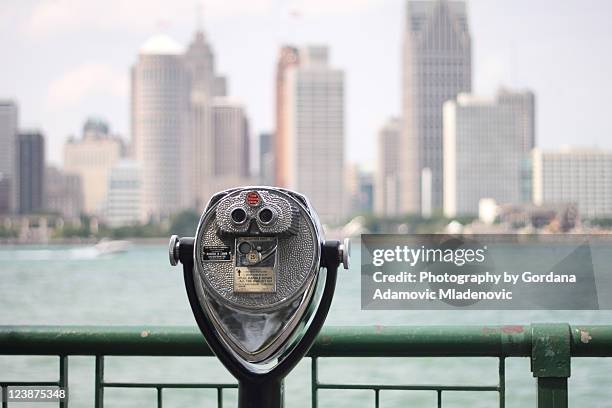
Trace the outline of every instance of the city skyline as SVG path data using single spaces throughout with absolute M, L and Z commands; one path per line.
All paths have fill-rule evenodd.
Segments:
M 326 43 L 333 51 L 332 64 L 347 73 L 347 161 L 373 161 L 376 132 L 388 116 L 399 114 L 400 53 L 403 1 L 376 2 L 336 2 L 327 6 L 316 2 L 309 4 L 297 2 L 265 16 L 270 4 L 263 1 L 247 7 L 246 11 L 236 13 L 233 5 L 211 4 L 205 8 L 204 29 L 214 45 L 221 71 L 233 80 L 230 92 L 244 101 L 252 122 L 252 136 L 273 129 L 274 107 L 273 103 L 275 58 L 280 45 L 286 43 Z M 18 100 L 23 127 L 39 127 L 47 136 L 50 163 L 58 163 L 65 137 L 77 133 L 83 119 L 91 114 L 106 117 L 118 134 L 129 140 L 129 88 L 126 84 L 133 53 L 145 39 L 158 31 L 166 31 L 183 44 L 187 43 L 195 28 L 194 7 L 179 3 L 168 17 L 174 21 L 164 30 L 155 27 L 153 14 L 163 15 L 163 7 L 154 3 L 134 28 L 128 28 L 124 21 L 133 10 L 124 10 L 126 16 L 110 23 L 108 12 L 94 18 L 82 12 L 84 22 L 72 21 L 56 29 L 48 22 L 58 18 L 71 19 L 62 1 L 57 4 L 58 15 L 44 14 L 46 1 L 30 6 L 16 5 L 0 14 L 0 20 L 14 17 L 16 25 L 3 24 L 0 30 L 15 27 L 11 33 L 1 36 L 0 47 L 11 54 L 0 85 L 5 97 Z M 592 44 L 593 49 L 602 48 L 610 30 L 601 19 L 611 4 L 600 1 L 587 9 L 576 2 L 556 3 L 544 1 L 534 5 L 529 2 L 513 2 L 513 9 L 502 17 L 500 2 L 468 1 L 468 12 L 474 45 L 474 92 L 490 96 L 500 84 L 516 89 L 529 86 L 539 97 L 538 127 L 539 145 L 546 148 L 564 144 L 582 144 L 609 147 L 610 124 L 605 119 L 605 96 L 612 82 L 601 73 L 612 70 L 612 57 L 575 44 Z M 246 23 L 248 27 L 265 25 L 271 21 L 275 23 L 253 32 L 253 38 L 239 39 L 230 32 L 229 23 Z M 28 52 L 34 45 L 47 63 L 44 71 L 28 62 Z M 365 35 L 357 30 L 358 23 L 365 14 L 372 29 Z M 577 99 L 589 106 L 578 116 L 572 107 Z M 358 64 L 358 59 L 365 51 L 375 64 Z M 80 30 L 82 39 L 65 40 L 72 30 Z M 330 29 L 334 21 L 343 25 L 342 33 Z M 523 29 L 512 32 L 513 21 L 520 21 Z M 562 30 L 570 18 L 572 29 L 570 34 Z M 63 44 L 61 58 L 50 58 L 59 48 Z M 378 79 L 374 85 L 366 79 L 373 74 Z M 30 23 L 33 18 L 39 19 L 35 29 Z M 240 58 L 249 60 L 250 64 L 239 64 Z M 114 39 L 119 36 L 125 39 L 118 44 Z M 544 22 L 541 27 L 534 25 L 539 19 Z M 589 72 L 584 72 L 584 67 L 593 67 Z

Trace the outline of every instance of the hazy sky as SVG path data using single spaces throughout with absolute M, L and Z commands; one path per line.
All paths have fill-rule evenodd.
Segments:
M 196 26 L 197 0 L 105 0 L 101 1 L 57 0 L 3 0 L 0 9 L 0 98 L 14 98 L 19 102 L 21 128 L 41 127 L 48 140 L 48 159 L 58 164 L 62 159 L 62 144 L 69 134 L 79 134 L 84 119 L 91 114 L 109 119 L 113 130 L 129 138 L 129 69 L 136 59 L 139 46 L 154 33 L 164 32 L 185 45 L 190 41 Z M 400 58 L 404 11 L 404 0 L 204 0 L 203 25 L 216 54 L 217 70 L 229 77 L 229 94 L 245 101 L 254 134 L 272 129 L 274 121 L 274 72 L 278 46 L 284 43 L 330 45 L 331 64 L 346 71 L 346 120 L 347 152 L 349 160 L 371 163 L 375 155 L 375 134 L 387 117 L 400 113 Z M 479 94 L 492 94 L 499 85 L 530 88 L 537 94 L 537 143 L 545 148 L 568 144 L 612 146 L 612 0 L 468 0 L 468 7 L 473 45 L 474 89 Z

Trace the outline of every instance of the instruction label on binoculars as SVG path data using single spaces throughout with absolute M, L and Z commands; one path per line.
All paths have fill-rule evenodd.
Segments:
M 235 257 L 236 261 L 234 271 L 234 292 L 239 293 L 272 293 L 276 291 L 276 280 L 275 271 L 277 238 L 273 237 L 252 237 L 237 237 L 235 241 Z
M 241 293 L 271 293 L 275 292 L 275 277 L 273 268 L 263 267 L 236 267 L 234 275 L 234 292 Z
M 477 235 L 455 236 L 438 234 L 428 235 L 370 235 L 362 235 L 361 253 L 362 309 L 519 309 L 586 310 L 612 309 L 612 236 L 600 235 Z

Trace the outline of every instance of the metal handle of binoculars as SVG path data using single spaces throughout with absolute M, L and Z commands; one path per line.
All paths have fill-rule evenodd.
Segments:
M 311 347 L 325 320 L 330 308 L 336 284 L 338 267 L 342 264 L 346 270 L 349 265 L 349 242 L 346 238 L 343 243 L 336 241 L 325 241 L 321 247 L 321 266 L 326 269 L 325 283 L 320 303 L 305 334 L 285 359 L 271 370 L 265 373 L 254 373 L 246 370 L 225 351 L 225 347 L 216 336 L 206 336 L 208 345 L 223 364 L 238 381 L 239 385 L 238 408 L 279 408 L 284 406 L 283 389 L 283 381 L 287 374 L 292 370 Z M 169 256 L 171 265 L 175 265 L 180 261 L 183 265 L 183 272 L 188 298 L 196 321 L 202 333 L 212 333 L 216 330 L 209 318 L 202 310 L 199 305 L 194 280 L 194 238 L 180 238 L 173 236 L 170 242 Z

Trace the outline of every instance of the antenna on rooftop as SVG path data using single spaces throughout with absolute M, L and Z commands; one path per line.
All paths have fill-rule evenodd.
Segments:
M 203 31 L 203 11 L 204 7 L 203 2 L 197 0 L 195 8 L 196 20 L 196 30 L 199 31 Z

